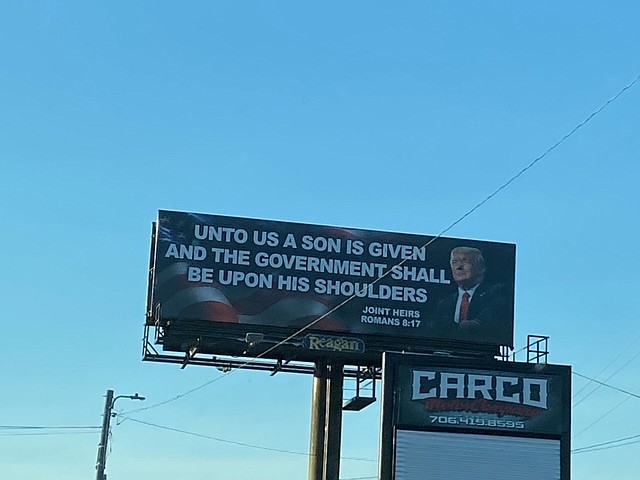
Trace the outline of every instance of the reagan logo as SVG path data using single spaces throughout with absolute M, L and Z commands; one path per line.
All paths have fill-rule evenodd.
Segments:
M 357 353 L 363 353 L 366 347 L 363 340 L 344 337 L 327 336 L 312 334 L 310 334 L 303 338 L 303 345 L 306 349 L 338 352 Z

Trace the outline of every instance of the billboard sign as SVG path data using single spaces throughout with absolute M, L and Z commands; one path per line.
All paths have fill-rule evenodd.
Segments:
M 154 229 L 147 317 L 147 324 L 162 326 L 179 321 L 201 321 L 220 326 L 272 329 L 292 333 L 311 324 L 306 333 L 323 333 L 339 337 L 348 344 L 344 337 L 373 338 L 389 345 L 417 345 L 457 343 L 488 346 L 513 345 L 515 244 L 425 236 L 213 215 L 160 211 Z M 305 339 L 305 345 L 319 346 L 319 339 Z M 364 345 L 346 350 L 363 350 Z
M 530 464 L 533 452 L 542 456 L 535 462 L 549 466 L 549 478 L 568 478 L 570 450 L 570 367 L 553 365 L 490 361 L 482 362 L 458 359 L 384 353 L 383 366 L 383 388 L 382 479 L 412 478 L 410 472 L 426 458 L 420 451 L 441 452 L 440 458 L 428 460 L 432 463 L 441 461 L 443 468 L 456 462 L 459 472 L 476 473 L 473 478 L 501 478 L 496 469 L 503 465 L 505 478 L 511 478 L 517 469 L 513 463 L 517 457 Z M 480 463 L 486 463 L 492 470 L 485 476 L 477 474 Z M 466 455 L 458 456 L 462 444 L 466 444 Z M 473 448 L 482 458 L 474 458 L 470 453 Z M 561 477 L 554 472 L 564 472 Z M 540 470 L 532 472 L 540 476 Z M 436 476 L 420 478 L 443 478 Z
M 562 432 L 562 377 L 529 373 L 507 372 L 500 370 L 481 370 L 469 368 L 427 367 L 405 367 L 397 369 L 398 381 L 411 388 L 400 388 L 397 410 L 399 424 L 425 426 L 437 426 L 449 429 L 468 429 L 503 431 L 509 430 L 545 434 L 558 434 Z

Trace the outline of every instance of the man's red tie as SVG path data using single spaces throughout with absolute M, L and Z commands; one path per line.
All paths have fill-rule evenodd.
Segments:
M 462 322 L 467 321 L 468 317 L 468 313 L 470 302 L 470 295 L 469 293 L 465 291 L 463 295 L 460 307 L 460 311 L 459 322 Z

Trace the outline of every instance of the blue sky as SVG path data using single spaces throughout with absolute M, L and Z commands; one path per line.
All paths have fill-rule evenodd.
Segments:
M 159 208 L 433 235 L 439 233 L 544 151 L 639 75 L 637 2 L 470 1 L 458 2 L 288 2 L 4 2 L 0 8 L 0 259 L 0 289 L 3 293 L 0 416 L 2 425 L 99 425 L 107 387 L 119 394 L 139 393 L 155 404 L 222 375 L 213 369 L 142 363 L 141 354 L 151 224 Z M 638 393 L 637 292 L 640 267 L 638 212 L 640 86 L 636 85 L 500 194 L 455 227 L 448 236 L 517 243 L 516 345 L 522 345 L 528 333 L 550 335 L 551 362 L 572 365 L 581 375 L 594 376 L 611 363 L 601 380 L 622 367 L 608 383 Z M 304 453 L 309 445 L 311 377 L 239 371 L 175 402 L 137 414 L 137 419 L 224 439 Z M 166 479 L 193 475 L 214 479 L 296 479 L 307 477 L 306 456 L 269 452 L 178 434 L 127 421 L 115 426 L 107 470 L 110 478 Z M 93 476 L 98 433 L 37 436 L 0 431 L 0 476 L 17 480 L 74 480 Z M 639 434 L 638 399 L 602 387 L 574 409 L 573 422 L 575 448 Z M 344 415 L 343 455 L 374 461 L 343 460 L 341 478 L 375 477 L 379 426 L 378 403 L 360 413 Z M 637 478 L 637 445 L 572 456 L 573 479 Z M 587 382 L 574 376 L 575 392 Z M 131 407 L 123 398 L 117 409 Z

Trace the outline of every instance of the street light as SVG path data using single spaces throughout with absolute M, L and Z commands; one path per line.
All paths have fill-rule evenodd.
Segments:
M 112 410 L 114 406 L 117 399 L 122 398 L 128 398 L 128 399 L 144 401 L 146 398 L 142 396 L 141 396 L 137 393 L 133 394 L 135 395 L 119 395 L 112 399 L 111 408 Z M 115 418 L 115 416 L 114 412 L 110 415 Z
M 112 412 L 116 400 L 120 398 L 126 398 L 134 400 L 145 400 L 145 398 L 136 393 L 133 395 L 119 395 L 114 398 L 114 390 L 108 389 L 106 395 L 105 405 L 100 442 L 98 446 L 98 451 L 96 467 L 96 480 L 106 480 L 106 476 L 104 472 L 106 465 L 106 455 L 108 442 L 110 423 L 111 417 L 116 415 Z

